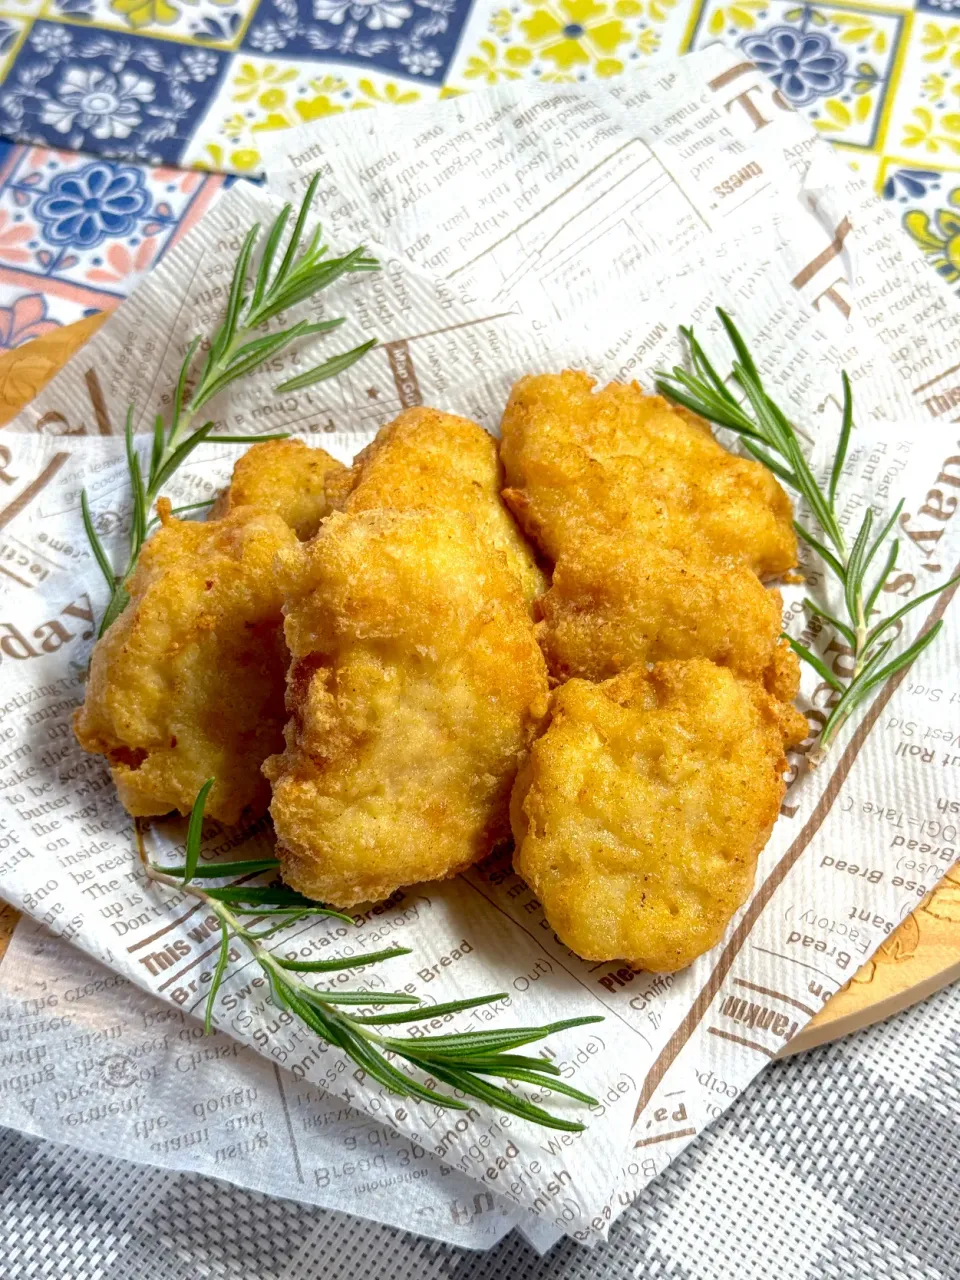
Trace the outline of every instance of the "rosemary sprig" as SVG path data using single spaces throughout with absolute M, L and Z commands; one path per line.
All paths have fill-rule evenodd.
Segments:
M 443 1084 L 469 1097 L 551 1129 L 580 1132 L 584 1123 L 552 1114 L 514 1090 L 492 1083 L 489 1077 L 549 1090 L 589 1106 L 597 1100 L 560 1080 L 560 1070 L 547 1059 L 511 1052 L 558 1032 L 603 1020 L 600 1016 L 572 1018 L 537 1027 L 519 1027 L 401 1038 L 380 1032 L 377 1027 L 420 1021 L 505 999 L 503 992 L 426 1006 L 412 994 L 317 989 L 296 974 L 327 974 L 379 963 L 411 952 L 405 947 L 394 947 L 358 956 L 308 962 L 274 953 L 265 942 L 309 915 L 335 917 L 352 923 L 352 918 L 305 897 L 282 884 L 246 884 L 253 875 L 277 870 L 279 862 L 269 857 L 200 867 L 200 839 L 205 801 L 213 780 L 209 780 L 199 793 L 190 817 L 183 866 L 162 866 L 143 860 L 148 879 L 181 891 L 203 902 L 220 923 L 221 945 L 206 1002 L 204 1024 L 209 1033 L 216 999 L 226 972 L 232 938 L 240 939 L 267 978 L 273 1004 L 292 1013 L 325 1042 L 344 1051 L 364 1072 L 393 1093 L 459 1110 L 467 1109 L 467 1102 L 436 1087 Z M 242 877 L 231 884 L 212 887 L 195 882 L 214 878 Z M 345 1011 L 350 1007 L 378 1007 L 376 1012 L 358 1016 Z M 385 1012 L 379 1006 L 414 1006 Z M 396 1064 L 398 1060 L 410 1065 L 406 1071 Z M 241 915 L 255 916 L 244 923 Z
M 878 531 L 874 531 L 874 510 L 868 506 L 852 544 L 848 543 L 838 515 L 837 495 L 853 427 L 853 400 L 849 377 L 842 373 L 843 407 L 841 427 L 826 489 L 821 486 L 807 461 L 794 426 L 768 394 L 747 345 L 727 312 L 716 308 L 735 355 L 727 380 L 721 377 L 689 327 L 680 327 L 689 351 L 692 371 L 679 366 L 658 376 L 657 391 L 709 421 L 739 433 L 747 450 L 804 499 L 823 537 L 794 522 L 797 535 L 816 552 L 842 587 L 845 617 L 835 617 L 809 598 L 803 602 L 810 613 L 834 628 L 848 645 L 854 664 L 850 676 L 836 674 L 814 651 L 787 635 L 791 647 L 833 690 L 832 706 L 821 733 L 818 751 L 809 758 L 814 765 L 826 752 L 842 727 L 873 691 L 910 664 L 935 640 L 943 624 L 938 621 L 903 650 L 887 660 L 904 616 L 959 580 L 958 576 L 912 600 L 890 615 L 873 622 L 879 595 L 897 561 L 899 544 L 896 538 L 886 546 L 877 575 L 868 581 L 868 572 L 889 539 L 903 508 L 902 500 Z M 735 397 L 727 382 L 739 388 L 743 398 Z
M 195 427 L 195 420 L 206 403 L 230 384 L 256 371 L 265 362 L 295 341 L 331 331 L 344 322 L 342 317 L 314 323 L 302 321 L 277 332 L 257 335 L 257 331 L 285 310 L 317 294 L 347 273 L 378 270 L 380 264 L 360 246 L 342 256 L 328 257 L 319 226 L 304 249 L 299 246 L 320 177 L 318 173 L 310 183 L 279 265 L 274 265 L 293 207 L 287 203 L 271 226 L 252 288 L 247 293 L 247 271 L 262 228 L 257 223 L 246 235 L 235 266 L 225 314 L 191 388 L 191 369 L 203 339 L 198 334 L 188 345 L 179 374 L 169 421 L 160 412 L 155 416 L 148 464 L 145 471 L 133 439 L 133 405 L 128 408 L 125 430 L 126 455 L 133 496 L 133 511 L 126 564 L 116 574 L 97 534 L 85 490 L 80 497 L 83 523 L 95 558 L 110 589 L 110 599 L 99 627 L 101 636 L 128 603 L 126 585 L 153 524 L 150 513 L 165 484 L 201 443 L 247 443 L 284 438 L 285 433 L 238 437 L 212 434 L 216 423 L 208 420 Z M 276 392 L 293 391 L 339 375 L 369 351 L 377 342 L 371 339 L 279 384 Z M 180 512 L 207 504 L 201 503 L 175 509 Z

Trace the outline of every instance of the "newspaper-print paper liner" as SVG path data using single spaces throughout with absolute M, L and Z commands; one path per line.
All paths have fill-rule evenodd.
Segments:
M 436 108 L 425 138 L 422 118 L 397 116 L 387 139 L 352 120 L 309 142 L 331 183 L 320 192 L 339 239 L 357 234 L 349 211 L 366 210 L 366 233 L 386 265 L 378 280 L 347 283 L 337 296 L 347 344 L 376 332 L 384 345 L 337 383 L 279 399 L 257 382 L 214 407 L 232 431 L 270 427 L 310 432 L 345 459 L 404 404 L 427 403 L 473 416 L 494 430 L 511 381 L 529 371 L 579 364 L 602 377 L 649 377 L 681 356 L 675 326 L 694 320 L 708 341 L 717 333 L 711 310 L 720 301 L 735 313 L 774 389 L 812 432 L 815 461 L 826 464 L 839 419 L 839 369 L 848 368 L 858 399 L 858 428 L 845 472 L 846 522 L 872 501 L 879 515 L 905 496 L 903 571 L 892 592 L 913 594 L 949 580 L 960 553 L 950 490 L 957 482 L 954 428 L 937 425 L 953 403 L 960 312 L 952 295 L 916 259 L 887 212 L 785 112 L 752 68 L 716 51 L 639 76 L 629 95 L 575 88 L 522 96 L 509 88 Z M 565 1077 L 599 1097 L 585 1134 L 559 1136 L 477 1106 L 462 1115 L 403 1102 L 378 1089 L 272 1009 L 242 960 L 229 971 L 217 1025 L 312 1085 L 344 1098 L 541 1223 L 588 1243 L 604 1236 L 617 1212 L 827 1000 L 956 858 L 940 816 L 958 790 L 948 744 L 957 708 L 925 691 L 957 686 L 957 631 L 948 624 L 936 647 L 885 690 L 817 772 L 795 752 L 782 818 L 760 860 L 755 891 L 719 946 L 680 975 L 654 977 L 620 965 L 584 965 L 558 942 L 507 861 L 482 865 L 454 882 L 402 891 L 350 937 L 359 950 L 402 939 L 415 953 L 367 979 L 393 989 L 409 982 L 429 1000 L 503 989 L 511 998 L 488 1012 L 494 1026 L 602 1012 L 606 1021 L 549 1042 Z M 4 465 L 13 478 L 4 534 L 26 549 L 4 602 L 3 829 L 2 894 L 120 974 L 190 1014 L 202 1003 L 211 960 L 191 903 L 144 887 L 125 819 L 99 761 L 82 755 L 69 731 L 102 594 L 79 528 L 78 490 L 85 483 L 101 523 L 120 529 L 127 499 L 115 433 L 129 399 L 144 423 L 191 334 L 214 323 L 230 262 L 247 224 L 268 214 L 264 194 L 232 190 L 6 433 Z M 235 451 L 222 447 L 184 469 L 173 494 L 203 497 L 219 484 Z M 334 924 L 308 927 L 295 944 L 318 949 L 340 940 Z M 910 635 L 946 611 L 946 592 L 915 616 Z M 824 691 L 805 678 L 803 700 L 815 727 Z M 459 233 L 465 201 L 490 224 Z M 800 633 L 799 590 L 786 590 L 787 620 Z M 297 178 L 305 138 L 295 137 L 284 167 Z M 182 825 L 158 824 L 157 843 L 182 841 Z M 237 847 L 234 832 L 210 839 L 209 851 Z M 518 157 L 527 154 L 528 185 L 515 190 Z M 811 564 L 807 587 L 823 586 Z

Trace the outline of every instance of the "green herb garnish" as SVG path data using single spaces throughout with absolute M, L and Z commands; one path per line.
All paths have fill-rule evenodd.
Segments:
M 519 1027 L 401 1038 L 377 1031 L 378 1027 L 431 1019 L 505 999 L 504 992 L 426 1006 L 415 994 L 357 989 L 350 991 L 318 989 L 295 974 L 328 974 L 378 963 L 410 953 L 409 948 L 395 947 L 362 955 L 306 962 L 271 951 L 265 943 L 301 919 L 312 916 L 334 917 L 352 923 L 352 918 L 307 898 L 280 883 L 266 885 L 241 882 L 215 887 L 195 882 L 221 876 L 247 878 L 277 870 L 280 862 L 266 858 L 199 866 L 202 818 L 211 779 L 201 790 L 190 817 L 184 866 L 159 866 L 145 859 L 147 878 L 183 892 L 203 902 L 220 923 L 221 945 L 206 1002 L 204 1028 L 210 1031 L 216 999 L 226 973 L 231 939 L 240 939 L 267 978 L 273 1004 L 292 1013 L 325 1042 L 340 1049 L 368 1075 L 396 1095 L 424 1100 L 456 1110 L 467 1110 L 465 1101 L 436 1087 L 442 1085 L 521 1118 L 552 1129 L 579 1133 L 584 1127 L 582 1122 L 554 1115 L 514 1091 L 492 1083 L 488 1076 L 546 1089 L 592 1107 L 597 1100 L 560 1080 L 560 1069 L 547 1059 L 510 1052 L 562 1031 L 604 1020 L 598 1016 L 573 1018 L 537 1027 Z M 404 1006 L 401 1010 L 353 1015 L 346 1008 Z
M 853 402 L 849 377 L 842 373 L 843 407 L 841 428 L 827 486 L 820 485 L 806 459 L 795 428 L 767 392 L 745 342 L 729 315 L 718 307 L 717 312 L 736 355 L 727 379 L 721 377 L 689 327 L 680 328 L 691 356 L 692 372 L 680 366 L 658 376 L 657 390 L 706 420 L 739 433 L 747 450 L 804 499 L 823 537 L 795 521 L 796 534 L 815 551 L 843 589 L 844 618 L 836 618 L 808 597 L 803 603 L 809 612 L 833 628 L 849 647 L 854 669 L 850 675 L 838 674 L 807 646 L 786 635 L 791 647 L 833 690 L 832 702 L 812 764 L 826 753 L 841 728 L 874 690 L 909 665 L 935 640 L 943 625 L 940 619 L 903 650 L 890 656 L 903 618 L 920 605 L 960 580 L 959 576 L 917 597 L 887 616 L 878 616 L 877 603 L 884 584 L 897 563 L 898 539 L 889 540 L 903 507 L 902 500 L 875 535 L 873 507 L 868 507 L 855 538 L 849 544 L 838 516 L 837 495 L 853 426 Z M 870 579 L 869 571 L 876 560 L 881 566 Z M 733 394 L 728 381 L 742 392 L 742 399 Z
M 304 249 L 299 247 L 320 174 L 310 183 L 279 265 L 276 258 L 293 208 L 287 203 L 270 228 L 251 292 L 247 293 L 247 271 L 262 228 L 257 224 L 248 231 L 237 258 L 224 319 L 214 335 L 191 391 L 189 374 L 203 339 L 198 334 L 188 345 L 177 381 L 169 423 L 160 412 L 155 417 L 149 461 L 145 473 L 133 437 L 134 406 L 128 407 L 125 431 L 126 454 L 133 499 L 128 558 L 122 571 L 116 574 L 97 534 L 85 490 L 80 497 L 83 522 L 95 558 L 111 592 L 98 632 L 101 636 L 129 602 L 126 585 L 154 523 L 149 514 L 164 485 L 201 443 L 253 443 L 282 438 L 288 433 L 241 436 L 213 435 L 214 421 L 193 425 L 205 404 L 226 387 L 257 370 L 268 359 L 296 341 L 332 331 L 344 322 L 342 317 L 313 323 L 304 320 L 269 335 L 257 331 L 288 308 L 309 299 L 348 273 L 377 270 L 380 264 L 360 246 L 340 257 L 328 257 L 319 226 Z M 341 374 L 377 344 L 375 338 L 331 358 L 274 388 L 278 392 L 298 390 Z M 191 503 L 174 511 L 192 510 L 209 504 Z

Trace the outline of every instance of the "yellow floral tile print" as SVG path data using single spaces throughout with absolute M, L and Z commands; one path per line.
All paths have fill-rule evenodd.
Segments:
M 960 25 L 941 26 L 937 24 L 929 23 L 924 25 L 921 42 L 924 48 L 923 61 L 933 63 L 948 59 L 951 66 L 955 69 L 960 69 Z
M 357 84 L 357 88 L 363 99 L 354 102 L 353 107 L 371 106 L 377 103 L 393 105 L 401 105 L 408 104 L 418 101 L 421 95 L 417 90 L 408 88 L 401 89 L 395 82 L 387 82 L 378 90 L 373 81 L 367 78 L 361 78 Z
M 828 20 L 836 25 L 840 30 L 839 38 L 841 43 L 867 47 L 873 52 L 878 54 L 886 52 L 888 45 L 887 32 L 866 13 L 839 11 L 828 14 Z
M 257 172 L 262 166 L 260 153 L 254 149 L 240 148 L 227 152 L 218 144 L 212 143 L 206 145 L 204 149 L 210 159 L 198 159 L 192 165 L 196 169 L 218 172 L 222 172 L 231 170 L 243 173 Z
M 480 80 L 487 84 L 494 84 L 504 80 L 517 80 L 522 77 L 523 71 L 532 61 L 533 55 L 529 49 L 519 46 L 508 47 L 504 52 L 502 63 L 499 59 L 500 50 L 493 41 L 483 40 L 479 44 L 477 53 L 468 58 L 463 72 L 464 78 Z
M 934 267 L 947 282 L 952 284 L 960 279 L 960 214 L 957 210 L 960 205 L 960 187 L 949 192 L 948 201 L 954 208 L 937 209 L 931 218 L 927 213 L 920 210 L 911 210 L 904 215 L 903 224 L 908 232 Z
M 944 76 L 932 73 L 923 78 L 921 85 L 921 96 L 929 99 L 933 101 L 941 101 L 946 90 L 947 82 Z
M 534 0 L 532 14 L 518 23 L 528 47 L 541 58 L 552 63 L 557 73 L 563 74 L 587 69 L 601 79 L 623 72 L 624 62 L 615 54 L 632 39 L 621 18 L 633 16 L 641 10 L 638 0 L 619 0 L 612 5 L 594 0 Z
M 124 17 L 129 27 L 135 31 L 141 28 L 152 25 L 169 25 L 177 21 L 180 15 L 180 9 L 164 0 L 111 0 L 110 9 Z
M 342 104 L 336 103 L 326 94 L 318 94 L 312 98 L 299 100 L 294 103 L 294 109 L 300 121 L 304 123 L 327 116 L 339 114 L 346 110 Z M 254 126 L 254 130 L 288 128 L 294 121 L 285 116 L 282 123 L 264 123 Z
M 272 63 L 258 69 L 252 62 L 243 62 L 234 80 L 232 100 L 238 102 L 246 102 L 256 99 L 258 105 L 268 110 L 285 105 L 287 94 L 282 87 L 297 79 L 297 68 L 284 68 Z
M 815 127 L 822 132 L 833 132 L 847 130 L 854 122 L 861 123 L 870 118 L 873 104 L 870 95 L 864 95 L 857 98 L 851 109 L 838 99 L 827 99 L 823 105 L 823 115 L 814 121 Z
M 729 27 L 745 30 L 752 30 L 757 26 L 756 16 L 766 8 L 766 0 L 739 0 L 731 5 L 718 8 L 711 16 L 708 27 L 710 34 L 716 35 Z
M 914 123 L 905 124 L 902 141 L 904 147 L 921 147 L 927 154 L 938 154 L 945 150 L 960 155 L 960 114 L 951 112 L 945 114 L 937 120 L 933 113 L 926 108 L 919 107 L 912 110 Z

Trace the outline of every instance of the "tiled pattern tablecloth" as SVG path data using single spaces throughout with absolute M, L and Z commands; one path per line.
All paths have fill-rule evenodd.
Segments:
M 347 111 L 434 99 L 507 79 L 527 78 L 556 83 L 624 75 L 656 55 L 719 41 L 738 49 L 774 77 L 784 102 L 803 112 L 900 208 L 905 228 L 948 281 L 960 280 L 960 0 L 802 5 L 789 0 L 357 0 L 0 0 L 0 136 L 30 144 L 6 152 L 0 175 L 0 346 L 16 345 L 52 325 L 113 305 L 211 198 L 220 179 L 170 171 L 175 167 L 254 175 L 283 129 Z

